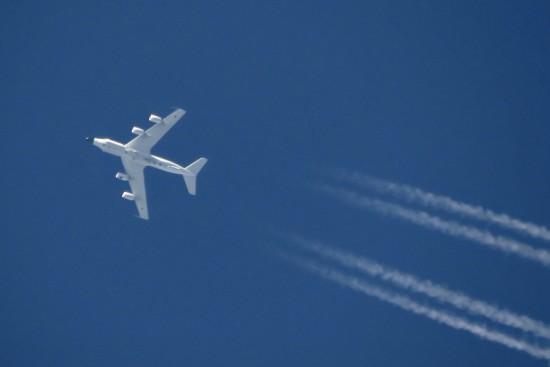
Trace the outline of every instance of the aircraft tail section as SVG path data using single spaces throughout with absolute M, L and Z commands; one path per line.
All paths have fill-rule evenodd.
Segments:
M 200 171 L 207 162 L 207 158 L 200 158 L 194 162 L 185 168 L 194 175 L 183 175 L 184 180 L 186 184 L 189 194 L 194 195 L 196 194 L 196 177 Z

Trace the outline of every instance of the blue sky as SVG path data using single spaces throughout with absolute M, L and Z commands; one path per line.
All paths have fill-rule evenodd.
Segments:
M 320 166 L 339 167 L 406 184 L 538 224 L 550 226 L 548 127 L 550 87 L 550 6 L 546 1 L 423 2 L 396 1 L 238 2 L 169 0 L 153 3 L 95 1 L 86 3 L 25 1 L 2 5 L 2 106 L 4 125 L 0 268 L 0 364 L 10 366 L 83 365 L 126 366 L 263 366 L 298 365 L 539 366 L 545 361 L 437 323 L 337 285 L 298 268 L 274 255 L 269 246 L 294 249 L 271 231 L 291 232 L 374 260 L 550 324 L 549 268 L 383 215 L 350 207 L 310 189 L 306 181 L 339 185 L 314 169 Z M 135 219 L 135 206 L 119 197 L 128 185 L 113 178 L 122 168 L 120 161 L 84 143 L 84 136 L 108 137 L 123 142 L 131 139 L 131 126 L 149 127 L 148 114 L 167 115 L 175 105 L 189 112 L 154 149 L 154 153 L 184 165 L 203 155 L 210 160 L 198 178 L 198 196 L 188 196 L 180 177 L 149 169 L 145 172 L 151 221 Z M 512 236 L 543 250 L 549 244 L 512 234 L 489 224 L 472 223 L 481 229 Z M 520 339 L 546 347 L 549 343 L 515 332 Z

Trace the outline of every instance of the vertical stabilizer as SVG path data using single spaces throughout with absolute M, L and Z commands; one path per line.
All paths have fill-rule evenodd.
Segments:
M 194 195 L 196 194 L 196 177 L 200 171 L 207 162 L 207 158 L 200 158 L 194 162 L 185 168 L 194 175 L 183 175 L 189 194 Z

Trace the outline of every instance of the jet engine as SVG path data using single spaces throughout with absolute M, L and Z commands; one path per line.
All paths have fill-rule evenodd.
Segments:
M 122 197 L 122 198 L 132 201 L 136 200 L 135 199 L 135 198 L 134 194 L 127 192 L 123 192 Z
M 156 124 L 157 124 L 162 122 L 162 118 L 156 115 L 152 114 L 151 114 L 149 118 L 149 122 L 150 121 Z
M 145 132 L 143 129 L 142 129 L 138 127 L 133 127 L 132 129 L 132 133 L 136 135 L 140 136 L 146 133 Z
M 118 172 L 115 176 L 117 179 L 124 181 L 128 181 L 129 178 L 128 175 L 127 175 L 123 173 Z

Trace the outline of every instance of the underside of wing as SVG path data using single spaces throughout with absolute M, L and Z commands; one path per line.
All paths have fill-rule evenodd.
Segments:
M 128 177 L 128 181 L 132 192 L 130 196 L 124 197 L 133 200 L 136 204 L 139 214 L 140 218 L 145 219 L 149 219 L 148 213 L 146 193 L 144 177 L 144 170 L 145 166 L 141 164 L 137 163 L 126 157 L 122 157 L 122 162 L 125 170 Z
M 146 131 L 139 129 L 136 130 L 139 135 L 128 143 L 127 142 L 126 147 L 148 154 L 149 154 L 151 149 L 175 124 L 180 119 L 187 113 L 181 109 L 177 109 L 172 113 L 162 119 L 152 114 L 149 120 L 156 124 Z

